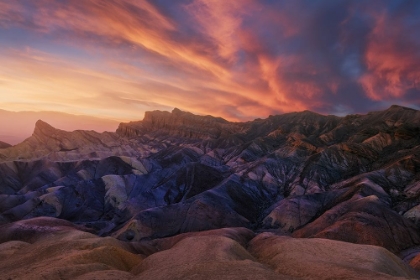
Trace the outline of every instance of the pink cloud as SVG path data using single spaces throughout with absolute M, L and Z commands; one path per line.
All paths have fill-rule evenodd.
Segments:
M 375 15 L 376 22 L 369 37 L 365 59 L 368 70 L 366 74 L 361 77 L 360 82 L 364 88 L 369 98 L 373 100 L 383 100 L 400 98 L 404 97 L 410 89 L 420 89 L 420 54 L 417 48 L 418 44 L 410 39 L 410 37 L 401 32 L 401 18 L 393 19 L 389 18 L 385 13 Z

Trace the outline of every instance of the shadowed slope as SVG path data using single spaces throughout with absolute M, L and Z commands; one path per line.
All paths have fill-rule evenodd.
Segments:
M 0 141 L 0 149 L 8 148 L 12 146 L 12 145 L 9 144 L 4 142 Z

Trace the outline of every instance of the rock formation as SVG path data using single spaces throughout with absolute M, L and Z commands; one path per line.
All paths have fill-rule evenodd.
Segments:
M 0 149 L 3 149 L 11 147 L 12 145 L 9 144 L 4 142 L 0 141 Z
M 176 136 L 186 138 L 206 140 L 204 139 L 214 139 L 226 137 L 229 134 L 238 132 L 241 128 L 241 124 L 230 123 L 223 119 L 210 116 L 198 116 L 175 108 L 171 113 L 163 111 L 146 112 L 143 120 L 138 122 L 123 123 L 118 127 L 117 132 L 119 134 L 126 137 L 133 137 L 135 138 L 149 133 L 157 136 L 160 135 L 168 137 L 169 136 Z
M 269 239 L 281 243 L 285 240 L 274 236 L 288 236 L 291 245 L 296 238 L 317 238 L 330 239 L 385 248 L 374 253 L 385 257 L 390 252 L 410 257 L 403 258 L 414 267 L 419 268 L 420 250 L 416 249 L 420 244 L 420 111 L 393 105 L 387 110 L 343 117 L 326 116 L 307 111 L 273 116 L 248 122 L 234 123 L 210 116 L 199 116 L 175 109 L 171 112 L 148 111 L 142 121 L 120 124 L 116 132 L 73 131 L 69 132 L 56 129 L 42 121 L 37 121 L 33 135 L 18 145 L 0 149 L 0 224 L 7 226 L 37 217 L 51 217 L 67 221 L 81 229 L 102 236 L 109 236 L 133 247 L 130 252 L 157 253 L 159 245 L 170 251 L 176 242 L 185 251 L 189 245 L 176 238 L 199 232 L 229 228 L 242 228 L 253 234 L 271 232 Z M 268 279 L 282 275 L 289 277 L 307 277 L 280 270 L 262 272 L 272 262 L 263 252 L 260 259 L 248 239 L 238 245 L 217 237 L 222 248 L 215 248 L 214 254 L 224 256 L 218 265 L 226 261 L 226 266 L 241 270 L 240 262 L 256 262 L 249 266 L 249 275 L 261 272 Z M 353 270 L 337 270 L 337 278 L 341 273 L 369 277 L 376 273 L 405 277 L 409 274 L 377 268 L 387 265 L 380 264 Z M 151 260 L 135 268 L 136 273 L 145 277 L 161 277 Z M 190 268 L 179 268 L 179 278 L 197 270 L 208 276 L 210 272 L 201 271 L 202 259 L 197 254 L 197 262 Z M 197 246 L 214 241 L 196 237 Z M 161 258 L 162 263 L 169 262 L 169 255 L 160 254 Z M 321 243 L 304 242 L 318 248 Z M 252 254 L 253 258 L 248 257 L 247 248 Z M 332 261 L 325 256 L 327 264 Z

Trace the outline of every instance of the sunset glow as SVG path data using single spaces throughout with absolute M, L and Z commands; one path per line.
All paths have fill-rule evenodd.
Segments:
M 56 111 L 72 114 L 92 116 L 120 121 L 139 120 L 147 110 L 171 110 L 175 107 L 198 114 L 209 114 L 235 121 L 242 121 L 292 111 L 310 110 L 326 114 L 364 113 L 398 104 L 420 109 L 420 1 L 261 1 L 253 0 L 235 1 L 205 0 L 166 1 L 94 0 L 20 0 L 14 1 L 0 0 L 0 109 L 11 111 Z

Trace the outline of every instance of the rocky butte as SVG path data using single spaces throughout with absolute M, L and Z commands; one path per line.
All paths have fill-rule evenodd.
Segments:
M 308 111 L 273 116 L 248 122 L 234 123 L 213 116 L 198 116 L 175 108 L 172 112 L 148 111 L 142 121 L 120 124 L 116 132 L 61 131 L 40 120 L 36 123 L 33 135 L 14 147 L 0 141 L 0 279 L 396 279 L 419 278 L 420 267 L 420 112 L 409 108 L 392 106 L 386 110 L 342 117 L 322 115 Z

